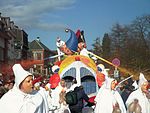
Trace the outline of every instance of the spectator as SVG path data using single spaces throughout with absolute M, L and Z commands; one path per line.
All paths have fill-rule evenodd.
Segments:
M 77 98 L 78 100 L 76 105 L 69 105 L 69 110 L 70 108 L 71 113 L 82 113 L 82 110 L 84 106 L 84 99 L 87 103 L 89 99 L 89 98 L 85 92 L 82 86 L 78 86 L 80 87 L 76 87 L 75 86 L 74 91 L 77 92 Z
M 131 93 L 128 98 L 126 102 L 126 105 L 128 109 L 128 111 L 135 112 L 136 112 L 137 109 L 139 111 L 137 112 L 144 113 L 150 113 L 150 99 L 148 99 L 146 95 L 147 95 L 148 91 L 147 86 L 148 86 L 148 82 L 144 76 L 144 74 L 142 73 L 140 73 L 139 80 L 138 84 L 139 88 Z
M 67 91 L 67 92 L 72 91 L 75 89 L 73 88 L 80 86 L 78 85 L 77 84 L 77 80 L 74 78 L 72 81 L 72 85 L 70 87 Z
M 131 85 L 128 81 L 126 82 L 125 83 L 124 88 L 121 94 L 121 96 L 123 100 L 124 104 L 125 104 L 128 97 L 134 90 L 134 87 L 132 85 L 132 83 Z M 126 105 L 125 106 L 126 108 Z
M 3 83 L 3 76 L 1 72 L 0 75 L 0 82 Z

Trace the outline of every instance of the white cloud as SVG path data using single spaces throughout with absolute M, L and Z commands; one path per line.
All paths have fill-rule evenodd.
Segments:
M 2 12 L 2 16 L 9 16 L 18 26 L 26 29 L 30 29 L 34 28 L 44 30 L 51 30 L 52 28 L 58 30 L 56 29 L 61 29 L 65 27 L 65 25 L 57 23 L 56 24 L 52 23 L 45 23 L 41 21 L 40 20 L 40 19 L 44 19 L 44 16 L 42 15 L 46 15 L 50 13 L 53 13 L 53 11 L 62 10 L 70 8 L 74 4 L 75 0 L 1 0 L 0 3 L 0 12 Z M 53 16 L 56 17 L 57 15 Z

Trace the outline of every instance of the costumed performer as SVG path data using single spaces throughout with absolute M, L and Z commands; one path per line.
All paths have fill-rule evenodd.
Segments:
M 61 79 L 58 85 L 53 91 L 51 95 L 52 97 L 52 102 L 54 107 L 55 105 L 56 109 L 55 108 L 54 113 L 64 113 L 64 111 L 68 111 L 70 113 L 70 111 L 68 106 L 65 101 L 65 100 L 64 96 L 65 98 L 66 89 L 67 91 L 66 84 L 66 83 L 64 79 Z
M 144 74 L 142 73 L 140 73 L 138 85 L 138 89 L 132 92 L 129 96 L 126 102 L 126 107 L 127 105 L 128 112 L 143 113 L 150 113 L 150 99 L 148 99 L 146 95 L 148 94 L 146 93 L 149 93 L 147 88 L 148 86 L 148 82 L 144 76 Z
M 23 69 L 21 65 L 20 64 L 16 64 L 13 67 L 12 66 L 15 77 L 15 83 L 12 89 L 7 92 L 0 100 L 0 112 L 3 113 L 35 113 L 47 113 L 46 109 L 45 108 L 44 101 L 42 97 L 39 93 L 35 92 L 33 94 L 33 85 L 32 83 L 33 79 L 33 75 L 27 71 Z
M 99 98 L 95 99 L 96 104 L 95 108 L 94 112 L 95 111 L 94 113 L 126 113 L 126 110 L 122 99 L 120 95 L 116 89 L 115 91 L 116 84 L 116 80 L 112 78 L 107 78 L 106 81 L 107 82 L 103 85 L 105 85 L 102 90 L 100 95 Z
M 49 112 L 49 102 L 48 104 L 49 93 L 47 93 L 46 89 L 41 86 L 42 78 L 41 76 L 33 80 L 33 82 L 32 82 L 34 86 L 34 92 L 38 92 L 43 98 L 45 106 L 45 108 L 47 111 L 47 113 Z

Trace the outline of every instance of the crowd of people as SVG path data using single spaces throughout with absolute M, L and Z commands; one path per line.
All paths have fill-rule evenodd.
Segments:
M 4 78 L 3 77 L 1 73 L 0 75 L 0 99 L 8 90 L 9 92 L 10 88 L 11 90 L 14 84 L 14 79 L 12 78 L 6 78 L 8 77 Z
M 14 80 L 9 79 L 0 81 L 0 112 L 3 113 L 59 113 L 84 113 L 83 108 L 85 107 L 85 103 L 89 103 L 87 104 L 90 108 L 92 105 L 93 111 L 89 112 L 92 113 L 150 113 L 150 92 L 148 88 L 149 83 L 148 82 L 145 77 L 143 73 L 140 73 L 138 82 L 134 81 L 130 79 L 124 82 L 124 85 L 119 86 L 117 80 L 114 79 L 107 76 L 105 80 L 99 89 L 93 102 L 91 102 L 88 96 L 85 92 L 83 86 L 78 85 L 76 80 L 75 77 L 72 81 L 72 85 L 68 88 L 66 85 L 66 81 L 64 79 L 60 79 L 54 80 L 58 82 L 57 83 L 52 85 L 52 80 L 50 79 L 51 82 L 49 82 L 43 85 L 39 80 L 35 80 L 34 76 L 32 74 L 25 70 L 23 68 L 20 64 L 15 64 L 12 68 L 15 76 Z M 68 104 L 66 101 L 66 94 L 71 91 L 75 91 L 77 95 L 77 103 L 73 105 Z M 55 76 L 57 76 L 58 69 L 57 71 L 55 69 L 54 73 L 56 71 Z
M 112 79 L 113 78 L 108 78 L 105 82 L 104 84 L 100 89 L 95 99 L 96 103 L 97 102 L 95 110 L 95 113 L 101 113 L 99 112 L 106 113 L 150 113 L 150 93 L 148 90 L 148 81 L 147 81 L 142 73 L 140 73 L 138 84 L 138 88 L 135 88 L 135 86 L 131 85 L 131 81 L 128 81 L 124 86 L 122 90 L 120 86 L 120 89 L 118 90 L 115 85 L 116 80 Z
M 88 102 L 88 98 L 89 99 L 85 92 L 84 93 L 83 87 L 79 86 L 68 88 L 66 86 L 66 82 L 64 79 L 60 79 L 56 81 L 52 86 L 48 83 L 44 85 L 41 83 L 40 82 L 41 79 L 34 79 L 34 77 L 32 74 L 25 70 L 23 68 L 20 64 L 16 64 L 12 67 L 14 73 L 15 79 L 14 79 L 12 87 L 10 87 L 11 83 L 10 83 L 6 85 L 1 85 L 1 87 L 0 88 L 5 90 L 7 91 L 0 90 L 1 94 L 0 103 L 0 112 L 5 113 L 11 113 L 9 112 L 16 113 L 78 113 L 82 112 L 82 108 L 84 107 L 83 99 L 84 100 Z M 65 100 L 65 97 L 66 93 L 72 90 L 74 90 L 74 87 L 77 92 L 78 98 L 78 103 L 75 105 L 68 105 Z M 56 85 L 53 85 L 55 84 L 56 82 Z M 55 75 L 57 72 L 56 70 L 56 72 Z M 75 81 L 77 80 L 72 80 Z

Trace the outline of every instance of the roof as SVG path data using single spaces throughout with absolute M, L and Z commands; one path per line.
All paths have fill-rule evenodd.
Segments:
M 36 49 L 41 50 L 46 50 L 50 51 L 51 50 L 47 47 L 41 42 L 37 40 L 33 40 L 33 41 L 29 43 L 29 48 L 32 50 L 38 50 Z

